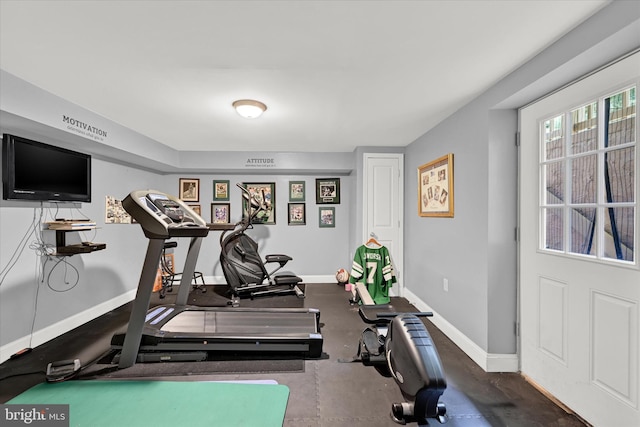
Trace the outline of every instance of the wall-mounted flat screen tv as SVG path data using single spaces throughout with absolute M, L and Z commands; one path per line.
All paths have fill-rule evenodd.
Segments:
M 10 200 L 58 201 L 91 202 L 91 155 L 81 153 L 13 135 L 4 134 L 2 141 L 2 165 L 3 199 Z

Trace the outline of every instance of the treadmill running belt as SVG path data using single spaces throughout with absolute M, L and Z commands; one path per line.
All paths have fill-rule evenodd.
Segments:
M 307 334 L 311 331 L 315 331 L 315 317 L 304 313 L 288 313 L 284 317 L 282 313 L 270 312 L 236 312 L 228 311 L 224 312 L 208 311 L 182 311 L 160 327 L 165 332 L 198 333 L 196 332 L 223 334 L 250 334 L 255 336 L 264 335 L 277 335 L 281 336 Z

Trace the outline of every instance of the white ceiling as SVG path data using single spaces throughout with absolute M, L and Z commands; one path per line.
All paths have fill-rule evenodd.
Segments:
M 180 150 L 285 151 L 351 152 L 356 146 L 405 146 L 606 5 L 606 0 L 390 1 L 28 1 L 0 0 L 0 68 L 10 73 L 162 143 Z M 257 99 L 268 105 L 268 110 L 260 119 L 242 119 L 231 109 L 232 101 L 245 98 Z

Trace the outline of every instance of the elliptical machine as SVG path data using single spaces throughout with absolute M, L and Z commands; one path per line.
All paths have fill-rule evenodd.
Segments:
M 248 205 L 248 214 L 236 224 L 233 230 L 224 230 L 220 237 L 221 252 L 220 261 L 224 276 L 230 288 L 233 300 L 244 297 L 253 297 L 294 294 L 300 298 L 304 298 L 304 293 L 298 285 L 302 282 L 301 278 L 293 274 L 274 274 L 291 261 L 292 257 L 282 254 L 272 254 L 266 255 L 264 263 L 258 251 L 258 244 L 244 232 L 248 229 L 253 228 L 253 221 L 262 214 L 266 212 L 268 206 L 263 193 L 260 197 L 254 196 L 238 182 L 237 186 L 242 190 L 242 194 Z M 271 271 L 267 271 L 266 264 L 277 263 L 277 267 Z

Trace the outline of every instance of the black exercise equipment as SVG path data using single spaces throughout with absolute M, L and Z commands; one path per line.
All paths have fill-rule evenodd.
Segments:
M 181 281 L 182 276 L 182 272 L 175 272 L 175 266 L 169 264 L 166 250 L 177 247 L 177 241 L 166 241 L 164 244 L 160 263 L 161 277 L 161 288 L 159 292 L 159 298 L 164 299 L 167 292 L 172 292 L 174 283 Z M 203 273 L 196 270 L 193 275 L 193 290 L 199 289 L 202 293 L 206 293 L 206 290 Z
M 79 359 L 74 359 L 72 360 L 65 360 L 54 362 L 48 363 L 46 371 L 46 378 L 45 376 L 47 382 L 60 382 L 68 380 L 76 376 L 80 372 L 81 368 L 81 363 Z
M 220 236 L 221 254 L 220 252 L 220 261 L 224 276 L 230 288 L 230 292 L 234 298 L 295 294 L 300 298 L 304 298 L 304 293 L 298 285 L 302 282 L 301 278 L 293 274 L 275 274 L 293 259 L 289 255 L 277 254 L 266 255 L 264 263 L 258 251 L 258 244 L 245 233 L 247 229 L 253 228 L 253 221 L 268 208 L 264 195 L 253 195 L 242 185 L 236 184 L 242 191 L 247 204 L 249 213 L 239 222 L 235 225 L 234 230 L 228 233 L 226 229 Z M 277 263 L 277 267 L 269 273 L 265 264 Z
M 179 199 L 159 191 L 151 190 L 138 190 L 130 193 L 122 202 L 124 209 L 140 224 L 149 243 L 126 334 L 116 334 L 112 340 L 112 347 L 121 351 L 114 361 L 121 369 L 142 361 L 203 360 L 209 351 L 243 352 L 247 351 L 259 354 L 263 352 L 294 353 L 302 357 L 315 358 L 322 356 L 322 336 L 320 332 L 319 310 L 313 309 L 257 309 L 226 307 L 198 307 L 186 305 L 192 279 L 202 240 L 209 232 L 209 227 L 203 219 Z M 157 270 L 166 239 L 185 237 L 191 239 L 175 304 L 155 307 L 149 310 L 149 304 Z
M 397 424 L 416 423 L 420 426 L 428 426 L 428 419 L 435 419 L 442 423 L 447 421 L 445 404 L 438 402 L 447 385 L 439 354 L 428 331 L 420 318 L 432 316 L 430 312 L 399 313 L 390 305 L 361 305 L 358 311 L 362 321 L 375 327 L 367 327 L 363 332 L 359 344 L 358 355 L 353 361 L 359 361 L 366 366 L 372 366 L 384 377 L 393 377 L 406 401 L 391 404 L 391 417 Z M 359 288 L 358 293 L 367 300 L 366 288 Z

